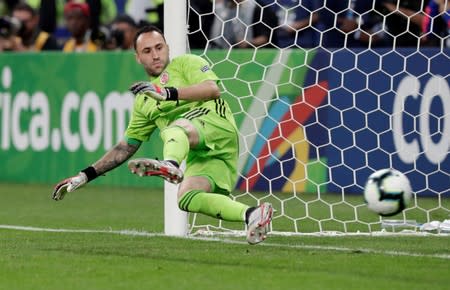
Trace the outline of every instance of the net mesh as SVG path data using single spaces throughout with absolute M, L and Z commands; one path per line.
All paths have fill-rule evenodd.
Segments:
M 450 175 L 450 124 L 449 55 L 445 5 L 437 8 L 426 1 L 245 1 L 188 1 L 189 41 L 191 51 L 206 58 L 222 81 L 222 95 L 232 107 L 240 132 L 239 179 L 232 197 L 241 202 L 252 205 L 267 201 L 273 204 L 275 211 L 271 232 L 284 234 L 337 232 L 348 233 L 404 229 L 419 230 L 437 220 L 441 225 L 449 217 Z M 408 208 L 394 217 L 383 218 L 367 210 L 362 194 L 368 175 L 381 168 L 394 168 L 404 173 L 411 181 L 415 197 Z M 199 215 L 190 215 L 190 232 L 206 231 L 238 233 L 244 229 L 242 225 L 218 220 Z

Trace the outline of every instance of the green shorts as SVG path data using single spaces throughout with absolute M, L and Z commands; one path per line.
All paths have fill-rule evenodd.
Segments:
M 186 164 L 185 177 L 194 176 L 203 176 L 209 179 L 212 187 L 212 191 L 217 193 L 228 194 L 233 190 L 237 180 L 237 171 L 239 148 L 239 142 L 238 135 L 234 120 L 230 121 L 228 120 L 233 117 L 229 114 L 225 117 L 217 114 L 212 110 L 203 115 L 193 114 L 191 112 L 199 109 L 195 109 L 190 112 L 185 113 L 182 117 L 191 121 L 199 133 L 199 143 L 196 147 L 191 149 L 187 157 Z

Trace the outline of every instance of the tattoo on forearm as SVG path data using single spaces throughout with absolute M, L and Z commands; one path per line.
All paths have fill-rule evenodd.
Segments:
M 139 147 L 131 145 L 121 142 L 114 147 L 109 151 L 99 160 L 93 165 L 98 175 L 101 175 L 117 167 L 123 163 L 135 153 Z

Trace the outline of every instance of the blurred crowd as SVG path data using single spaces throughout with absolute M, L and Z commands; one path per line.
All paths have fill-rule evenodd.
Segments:
M 188 38 L 190 49 L 219 48 L 308 48 L 321 47 L 330 48 L 353 47 L 421 47 L 428 46 L 449 47 L 450 15 L 450 0 L 345 0 L 339 1 L 309 0 L 191 0 L 188 12 L 189 30 Z M 0 51 L 26 51 L 59 50 L 67 52 L 93 52 L 103 50 L 124 50 L 133 49 L 133 38 L 139 27 L 150 23 L 164 30 L 163 0 L 87 0 L 83 1 L 67 0 L 5 0 L 0 3 Z
M 0 3 L 0 51 L 27 51 L 60 50 L 67 52 L 93 52 L 103 50 L 124 50 L 133 49 L 133 39 L 138 27 L 148 24 L 153 24 L 162 29 L 163 18 L 163 0 L 87 0 L 83 1 L 67 0 L 7 0 Z

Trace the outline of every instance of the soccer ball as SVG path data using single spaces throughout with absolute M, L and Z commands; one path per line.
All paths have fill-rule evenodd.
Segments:
M 406 176 L 399 171 L 392 169 L 381 169 L 370 175 L 364 189 L 364 196 L 366 204 L 370 210 L 382 216 L 391 216 L 402 212 L 408 205 L 412 197 L 412 192 L 409 180 Z

